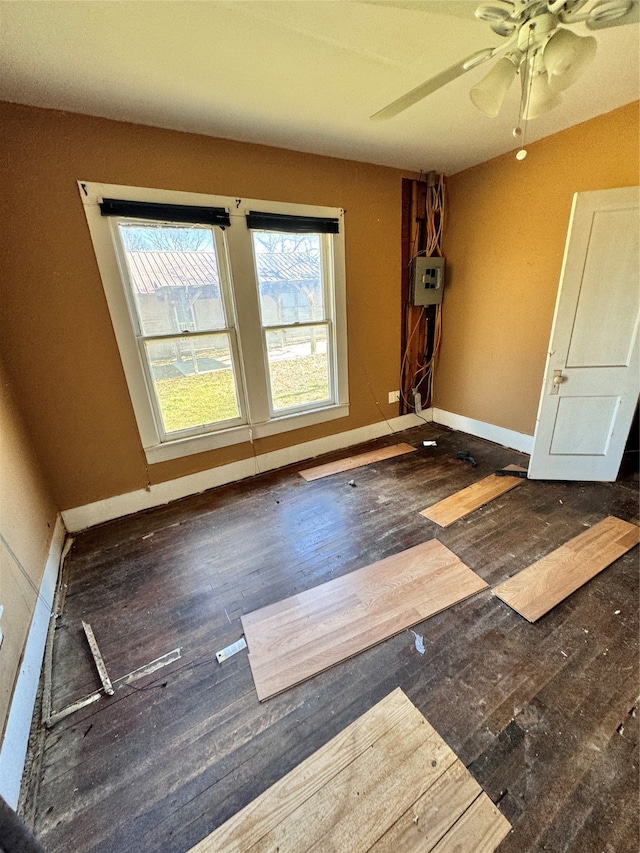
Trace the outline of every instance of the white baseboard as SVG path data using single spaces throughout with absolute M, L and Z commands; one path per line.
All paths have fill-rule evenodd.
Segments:
M 305 460 L 336 450 L 355 445 L 432 421 L 431 409 L 426 409 L 419 415 L 409 414 L 267 453 L 151 486 L 148 490 L 142 489 L 63 511 L 62 515 L 65 526 L 71 534 L 98 524 L 210 489 Z
M 104 522 L 168 503 L 174 500 L 318 456 L 433 421 L 448 427 L 527 453 L 531 452 L 533 437 L 441 410 L 428 408 L 418 415 L 409 414 L 267 453 L 154 485 L 149 488 L 134 491 L 63 511 L 61 516 L 68 531 L 74 533 Z
M 533 436 L 516 432 L 512 430 L 500 427 L 436 408 L 432 410 L 434 422 L 451 428 L 519 451 L 530 455 L 533 444 Z
M 58 515 L 55 526 L 27 640 L 10 707 L 4 736 L 0 750 L 0 794 L 14 810 L 17 805 L 28 744 L 31 724 L 42 664 L 49 622 L 51 615 L 66 532 L 62 517 Z

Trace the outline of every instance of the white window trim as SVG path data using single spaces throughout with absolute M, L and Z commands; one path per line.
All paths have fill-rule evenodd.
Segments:
M 142 368 L 145 385 L 160 446 L 164 446 L 168 442 L 179 441 L 185 438 L 207 436 L 213 431 L 206 425 L 185 435 L 168 434 L 164 428 L 158 403 L 151 389 L 152 381 L 148 362 L 141 353 L 141 340 L 152 340 L 153 336 L 142 334 L 142 324 L 138 318 L 131 287 L 131 280 L 127 266 L 124 247 L 119 237 L 118 228 L 121 217 L 108 217 L 108 223 L 111 233 L 112 245 L 116 254 L 121 281 L 128 281 L 127 289 L 123 288 L 138 355 L 138 362 Z M 231 307 L 228 303 L 233 300 L 229 280 L 229 274 L 226 268 L 226 251 L 224 235 L 218 228 L 213 234 L 220 278 L 220 285 L 227 323 Z M 247 420 L 244 404 L 245 392 L 240 373 L 234 372 L 239 412 L 238 417 L 219 427 L 218 431 L 244 426 Z M 221 332 L 228 335 L 230 346 L 233 352 L 234 366 L 238 367 L 238 349 L 235 322 L 232 327 L 218 330 L 206 330 L 197 334 L 214 334 Z
M 310 426 L 345 417 L 349 414 L 348 394 L 345 263 L 343 222 L 344 211 L 340 209 L 278 202 L 77 181 L 81 196 L 141 440 L 148 463 L 156 463 Z M 335 325 L 335 353 L 334 374 L 337 390 L 335 403 L 270 417 L 267 389 L 255 381 L 251 371 L 246 371 L 244 378 L 247 394 L 247 423 L 187 437 L 162 439 L 154 417 L 143 365 L 134 330 L 108 217 L 101 216 L 99 204 L 103 198 L 120 198 L 129 200 L 227 208 L 233 225 L 225 231 L 233 277 L 239 281 L 254 277 L 251 235 L 246 226 L 246 214 L 252 210 L 303 216 L 340 217 L 340 231 L 332 240 L 334 287 L 333 321 Z M 235 308 L 246 362 L 264 358 L 261 326 L 255 327 L 255 315 L 244 302 L 241 289 L 234 291 Z

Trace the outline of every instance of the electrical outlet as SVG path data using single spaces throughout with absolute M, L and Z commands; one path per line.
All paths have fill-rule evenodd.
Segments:
M 391 404 L 398 402 L 399 402 L 400 394 L 399 390 L 395 390 L 397 391 L 392 391 L 388 393 L 388 402 Z

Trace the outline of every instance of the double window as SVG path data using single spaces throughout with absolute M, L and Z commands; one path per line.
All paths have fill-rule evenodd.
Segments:
M 151 463 L 317 423 L 348 414 L 347 392 L 343 211 L 261 201 L 79 183 L 143 446 Z

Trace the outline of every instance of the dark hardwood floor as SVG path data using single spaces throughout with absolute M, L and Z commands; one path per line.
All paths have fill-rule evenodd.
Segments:
M 23 810 L 48 853 L 152 853 L 183 853 L 399 685 L 450 745 L 514 826 L 500 853 L 636 853 L 638 849 L 638 548 L 632 550 L 536 623 L 531 625 L 487 590 L 422 623 L 416 631 L 424 636 L 425 655 L 419 654 L 408 631 L 260 705 L 256 697 L 245 650 L 219 665 L 214 653 L 242 636 L 239 616 L 436 536 L 491 585 L 497 584 L 609 514 L 638 523 L 637 468 L 615 484 L 528 482 L 444 530 L 419 515 L 419 510 L 507 464 L 528 464 L 524 455 L 431 424 L 322 458 L 318 463 L 404 440 L 420 451 L 309 483 L 298 476 L 299 466 L 259 476 L 78 534 L 68 558 L 69 588 L 55 632 L 52 705 L 56 710 L 99 687 L 80 621 L 91 623 L 112 680 L 179 646 L 183 656 L 170 666 L 74 714 L 40 735 L 42 749 L 32 748 L 33 774 Z M 479 462 L 477 469 L 455 457 L 458 450 L 468 449 Z M 422 448 L 425 438 L 437 438 L 437 448 Z

